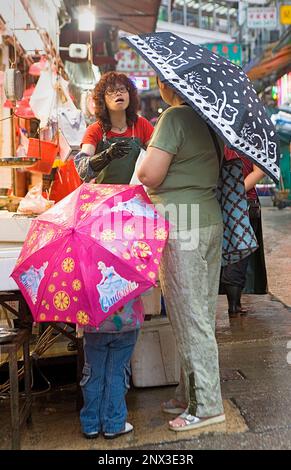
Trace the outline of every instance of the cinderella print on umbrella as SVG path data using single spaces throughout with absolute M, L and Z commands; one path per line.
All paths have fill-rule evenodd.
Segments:
M 154 68 L 162 82 L 175 89 L 178 94 L 199 113 L 204 120 L 219 134 L 228 146 L 244 154 L 260 167 L 275 180 L 279 181 L 279 144 L 274 125 L 269 118 L 248 77 L 241 68 L 222 57 L 198 45 L 193 44 L 169 32 L 162 32 L 127 37 L 123 39 L 130 45 Z
M 98 269 L 101 271 L 102 277 L 101 281 L 96 286 L 100 296 L 99 300 L 101 307 L 104 312 L 108 312 L 111 307 L 121 299 L 138 288 L 139 284 L 134 281 L 129 281 L 118 274 L 113 266 L 107 267 L 104 262 L 98 262 Z

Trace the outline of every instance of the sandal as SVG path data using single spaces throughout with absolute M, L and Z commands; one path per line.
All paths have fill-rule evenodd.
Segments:
M 186 410 L 187 406 L 185 404 L 183 407 L 183 403 L 175 399 L 171 399 L 167 401 L 162 403 L 161 405 L 162 411 L 171 414 L 178 414 L 182 413 Z
M 172 421 L 169 422 L 169 429 L 178 432 L 191 430 L 205 426 L 213 424 L 221 423 L 225 421 L 225 416 L 224 414 L 202 418 L 197 417 L 190 414 L 186 411 Z

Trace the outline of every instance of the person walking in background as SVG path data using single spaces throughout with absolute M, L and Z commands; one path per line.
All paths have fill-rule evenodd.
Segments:
M 256 191 L 255 186 L 263 177 L 266 174 L 259 168 L 242 155 L 232 150 L 225 146 L 224 153 L 226 160 L 237 159 L 241 159 L 243 166 L 244 183 L 247 196 L 250 222 L 255 233 L 259 247 L 256 252 L 236 263 L 230 264 L 222 268 L 221 275 L 220 288 L 219 292 L 227 294 L 228 306 L 228 312 L 230 317 L 235 317 L 241 314 L 246 314 L 247 312 L 241 305 L 241 294 L 246 285 L 247 275 L 247 271 L 250 266 L 251 261 L 253 261 L 252 271 L 250 274 L 251 277 L 248 288 L 248 292 L 252 293 L 263 294 L 267 293 L 267 278 L 264 255 L 261 216 L 261 209 L 259 199 Z
M 222 238 L 222 216 L 215 192 L 219 174 L 219 164 L 213 142 L 207 125 L 191 107 L 169 87 L 158 79 L 158 83 L 163 100 L 170 106 L 161 116 L 156 126 L 145 157 L 138 170 L 138 178 L 149 190 L 149 196 L 154 204 L 164 205 L 166 211 L 171 206 L 174 210 L 169 212 L 169 219 L 173 227 L 161 261 L 160 278 L 162 290 L 178 348 L 185 379 L 185 389 L 182 394 L 164 404 L 163 409 L 168 412 L 184 411 L 181 415 L 169 422 L 169 428 L 174 431 L 185 431 L 225 421 L 223 406 L 221 395 L 217 345 L 215 335 L 215 319 L 221 260 Z M 199 209 L 199 216 L 193 219 L 191 215 L 192 205 Z M 176 211 L 178 215 L 178 224 L 176 218 Z
M 134 170 L 136 161 L 141 149 L 146 147 L 152 135 L 153 127 L 144 117 L 138 116 L 138 99 L 137 90 L 134 84 L 125 74 L 114 72 L 108 72 L 102 76 L 95 88 L 94 93 L 95 110 L 97 121 L 89 126 L 86 131 L 81 146 L 81 150 L 75 157 L 74 161 L 81 180 L 87 182 L 94 179 L 96 183 L 129 184 Z

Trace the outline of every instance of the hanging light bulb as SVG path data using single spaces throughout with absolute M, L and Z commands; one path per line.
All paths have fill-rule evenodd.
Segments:
M 94 9 L 92 8 L 90 4 L 86 7 L 81 7 L 79 11 L 78 18 L 78 27 L 79 31 L 82 31 L 93 32 L 95 29 L 96 18 Z

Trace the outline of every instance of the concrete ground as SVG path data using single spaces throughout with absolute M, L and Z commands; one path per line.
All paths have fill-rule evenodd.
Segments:
M 89 441 L 84 439 L 80 431 L 78 415 L 75 409 L 76 390 L 74 385 L 68 385 L 34 398 L 32 426 L 22 431 L 22 449 L 139 449 L 143 450 L 246 449 L 291 449 L 291 443 L 291 293 L 290 285 L 291 275 L 291 208 L 286 208 L 281 211 L 272 207 L 264 207 L 263 213 L 265 248 L 270 294 L 261 296 L 245 295 L 242 302 L 250 309 L 248 316 L 229 321 L 226 311 L 226 302 L 224 296 L 219 297 L 217 321 L 217 339 L 219 344 L 222 391 L 226 415 L 226 423 L 190 432 L 176 433 L 167 429 L 167 420 L 172 417 L 160 411 L 160 403 L 173 396 L 174 387 L 134 388 L 128 394 L 129 420 L 134 426 L 134 432 L 113 441 L 108 441 L 101 438 Z M 1 421 L 0 434 L 0 449 L 8 449 L 10 445 L 9 424 L 9 400 L 2 400 L 0 404 Z
M 279 210 L 275 207 L 265 207 L 263 210 L 263 220 L 264 238 L 266 262 L 268 277 L 269 289 L 273 295 L 286 305 L 291 307 L 291 290 L 290 286 L 291 276 L 291 207 L 287 207 L 283 210 Z

